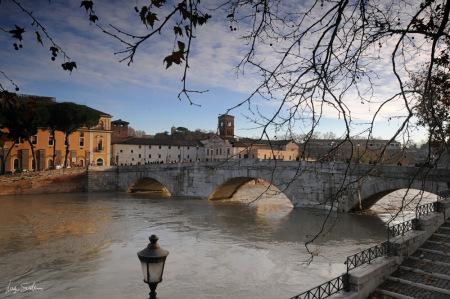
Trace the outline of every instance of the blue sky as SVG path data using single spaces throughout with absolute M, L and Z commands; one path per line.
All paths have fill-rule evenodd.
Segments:
M 34 31 L 27 30 L 22 50 L 15 51 L 13 47 L 14 40 L 7 34 L 0 31 L 0 69 L 8 74 L 20 87 L 20 93 L 51 96 L 60 101 L 71 101 L 88 105 L 113 115 L 114 120 L 119 118 L 129 121 L 131 126 L 151 134 L 163 131 L 170 131 L 170 126 L 182 126 L 194 129 L 216 130 L 217 116 L 244 99 L 256 85 L 258 77 L 250 71 L 244 76 L 237 76 L 234 68 L 242 56 L 244 48 L 237 32 L 229 32 L 227 21 L 213 18 L 208 26 L 198 32 L 198 42 L 195 46 L 189 82 L 191 87 L 210 91 L 200 95 L 194 95 L 193 99 L 200 107 L 178 100 L 177 95 L 181 87 L 181 67 L 175 66 L 167 70 L 163 65 L 163 59 L 172 50 L 173 36 L 162 35 L 155 40 L 147 41 L 139 51 L 132 66 L 117 62 L 119 58 L 112 53 L 123 48 L 121 44 L 102 33 L 88 21 L 85 12 L 79 6 L 79 1 L 54 0 L 50 3 L 46 1 L 25 0 L 20 2 L 27 8 L 46 26 L 49 32 L 79 67 L 71 74 L 62 70 L 60 57 L 54 62 L 50 61 L 49 42 L 44 40 L 45 46 L 41 47 L 34 38 Z M 147 31 L 138 20 L 133 8 L 139 1 L 105 1 L 96 0 L 94 6 L 102 24 L 114 23 L 129 31 L 142 33 Z M 15 24 L 30 29 L 29 20 L 12 4 L 7 0 L 0 3 L 0 27 L 10 30 Z M 260 130 L 248 130 L 254 126 L 246 117 L 251 115 L 245 106 L 232 112 L 236 117 L 237 136 L 258 136 Z M 343 122 L 330 112 L 323 120 L 319 128 L 321 132 L 333 131 L 339 136 L 344 130 Z M 396 129 L 398 121 L 387 122 L 388 115 L 375 124 L 374 136 L 388 138 Z M 370 112 L 369 107 L 354 104 L 355 118 L 362 122 Z M 268 115 L 277 108 L 275 104 L 262 102 L 257 104 L 259 110 Z M 414 139 L 419 140 L 424 139 L 423 132 L 418 132 Z M 0 78 L 2 84 L 11 88 L 4 79 Z M 127 9 L 117 10 L 119 3 Z M 360 130 L 356 124 L 354 134 Z M 301 127 L 296 133 L 302 133 Z

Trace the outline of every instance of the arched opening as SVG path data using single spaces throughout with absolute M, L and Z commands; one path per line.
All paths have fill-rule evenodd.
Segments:
M 20 162 L 18 158 L 15 158 L 13 162 L 13 169 L 16 170 L 20 169 Z
M 80 167 L 84 167 L 84 159 L 79 159 L 79 165 Z
M 145 193 L 146 195 L 150 195 L 153 197 L 161 197 L 166 198 L 171 196 L 170 192 L 165 186 L 155 179 L 146 177 L 147 178 L 144 178 L 140 179 L 133 184 L 129 187 L 128 192 L 133 193 Z
M 103 166 L 104 163 L 102 158 L 98 158 L 96 161 L 96 165 L 99 166 Z
M 362 200 L 361 205 L 362 209 L 355 207 L 355 210 L 369 210 L 374 213 L 379 214 L 391 215 L 401 210 L 401 214 L 405 216 L 409 216 L 413 215 L 418 204 L 419 205 L 437 201 L 437 195 L 426 191 L 415 189 L 392 189 L 379 192 L 368 197 Z
M 245 203 L 256 202 L 260 203 L 267 202 L 271 202 L 286 203 L 292 206 L 292 204 L 288 197 L 274 185 L 264 179 L 248 177 L 237 177 L 229 180 L 219 186 L 213 191 L 209 197 L 209 199 L 214 201 L 219 200 L 231 200 Z

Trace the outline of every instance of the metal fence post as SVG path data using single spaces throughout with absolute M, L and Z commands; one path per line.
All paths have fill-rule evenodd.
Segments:
M 343 284 L 344 288 L 343 288 L 345 292 L 349 292 L 351 291 L 350 282 L 350 276 L 347 270 L 347 273 L 343 275 Z

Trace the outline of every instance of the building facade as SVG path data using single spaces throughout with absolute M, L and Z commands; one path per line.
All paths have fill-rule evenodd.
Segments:
M 2 148 L 3 158 L 5 161 L 5 171 L 8 172 L 39 170 L 46 170 L 54 167 L 58 168 L 63 166 L 66 152 L 65 137 L 64 132 L 56 131 L 54 137 L 51 131 L 45 128 L 40 128 L 36 135 L 32 136 L 31 139 L 35 152 L 36 162 L 33 158 L 31 147 L 27 141 L 23 140 L 14 141 L 6 140 Z M 69 167 L 104 166 L 109 166 L 111 157 L 111 116 L 107 114 L 102 113 L 97 126 L 90 128 L 80 128 L 69 136 L 69 140 L 68 163 Z M 56 154 L 54 162 L 53 157 L 54 149 Z M 8 156 L 7 153 L 12 148 Z
M 266 140 L 259 140 L 245 139 L 243 140 L 235 140 L 233 143 L 233 156 L 238 159 L 247 158 L 262 160 L 274 160 L 293 161 L 298 160 L 299 147 L 296 143 L 291 140 L 271 140 L 270 142 Z
M 202 142 L 204 149 L 204 161 L 220 161 L 229 159 L 233 158 L 233 146 L 227 139 L 223 139 L 215 134 L 208 139 L 200 141 Z
M 352 139 L 348 140 L 340 139 L 311 139 L 306 142 L 300 144 L 300 156 L 307 160 L 336 161 L 347 161 L 351 159 L 366 163 L 372 162 L 378 160 L 378 156 L 384 151 L 384 155 L 383 159 L 389 164 L 396 163 L 403 159 L 401 142 L 378 139 Z
M 118 166 L 135 165 L 142 165 L 156 163 L 183 163 L 199 161 L 204 161 L 204 147 L 199 141 L 191 140 L 157 139 L 137 137 L 133 137 L 113 144 L 113 164 Z

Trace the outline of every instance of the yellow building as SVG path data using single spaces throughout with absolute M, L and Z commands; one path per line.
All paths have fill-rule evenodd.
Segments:
M 102 112 L 97 126 L 90 128 L 85 127 L 77 130 L 69 136 L 69 143 L 68 166 L 73 167 L 100 166 L 109 166 L 111 158 L 111 116 Z M 44 170 L 52 168 L 53 162 L 53 145 L 56 141 L 56 149 L 55 168 L 63 167 L 66 149 L 65 142 L 65 134 L 57 130 L 54 137 L 50 130 L 43 128 L 38 130 L 37 135 L 32 136 L 31 140 L 34 145 L 35 156 L 37 161 L 36 166 L 36 170 Z M 20 140 L 13 147 L 6 160 L 5 168 L 6 172 L 13 172 L 17 170 L 32 170 L 34 164 L 30 145 L 27 141 Z M 13 141 L 6 141 L 3 147 L 3 152 L 5 156 Z

